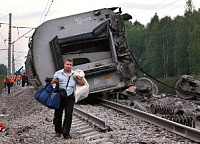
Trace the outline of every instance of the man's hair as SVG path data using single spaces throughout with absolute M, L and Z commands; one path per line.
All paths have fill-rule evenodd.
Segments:
M 71 59 L 67 59 L 63 62 L 66 63 L 66 61 L 72 62 L 73 64 L 73 60 Z

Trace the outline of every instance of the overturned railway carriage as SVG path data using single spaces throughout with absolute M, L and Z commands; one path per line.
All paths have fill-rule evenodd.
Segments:
M 33 86 L 38 87 L 45 84 L 45 77 L 52 77 L 55 72 L 56 71 L 63 68 L 64 59 L 68 58 L 73 59 L 74 63 L 73 69 L 82 69 L 85 73 L 87 79 L 90 86 L 90 93 L 94 93 L 103 92 L 111 90 L 121 90 L 135 84 L 135 72 L 131 54 L 126 44 L 124 22 L 132 17 L 128 14 L 122 14 L 121 8 L 104 8 L 106 9 L 101 9 L 70 16 L 55 19 L 47 21 L 40 25 L 35 31 L 29 44 L 30 49 L 28 53 L 27 59 L 25 64 L 27 73 L 29 77 L 30 81 Z

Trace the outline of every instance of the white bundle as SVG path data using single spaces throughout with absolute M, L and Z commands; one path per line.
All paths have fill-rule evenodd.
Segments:
M 79 101 L 84 99 L 88 96 L 89 92 L 89 85 L 86 79 L 85 80 L 85 75 L 83 71 L 79 69 L 75 70 L 75 71 L 73 75 L 74 78 L 79 77 L 79 78 L 83 78 L 85 82 L 85 85 L 81 86 L 77 84 L 76 83 L 74 93 L 75 99 L 75 103 L 77 103 Z
M 74 72 L 73 77 L 77 77 L 84 78 L 85 76 L 84 72 L 80 69 L 76 69 Z

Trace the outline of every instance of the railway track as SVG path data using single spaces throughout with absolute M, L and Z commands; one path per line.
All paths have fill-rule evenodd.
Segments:
M 91 143 L 108 144 L 114 144 L 114 143 L 109 141 L 109 138 L 104 135 L 103 132 L 105 132 L 109 130 L 109 128 L 104 121 L 103 121 L 99 118 L 93 115 L 87 113 L 77 108 L 74 108 L 74 113 L 75 117 L 73 118 L 72 129 L 76 130 L 79 135 L 79 137 L 84 139 L 86 142 L 90 144 Z
M 152 114 L 147 113 L 139 110 L 130 108 L 131 107 L 126 106 L 113 102 L 107 100 L 99 99 L 100 100 L 100 104 L 113 109 L 117 110 L 126 114 L 129 115 L 135 116 L 144 120 L 149 123 L 153 124 L 159 127 L 161 127 L 171 132 L 189 139 L 191 140 L 199 143 L 200 141 L 200 130 L 190 127 L 174 122 L 157 116 Z

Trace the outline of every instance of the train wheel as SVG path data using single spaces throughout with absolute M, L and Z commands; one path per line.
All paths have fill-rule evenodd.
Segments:
M 187 100 L 189 99 L 193 99 L 196 97 L 194 95 L 190 94 L 188 94 L 181 89 L 181 80 L 179 80 L 176 84 L 175 86 L 176 90 L 177 97 L 178 95 L 179 97 Z

